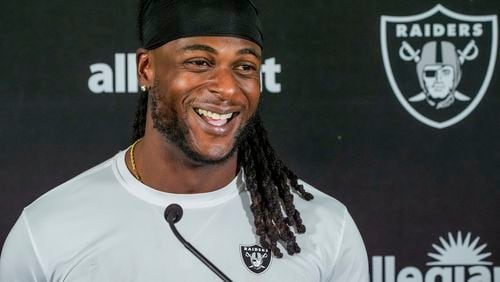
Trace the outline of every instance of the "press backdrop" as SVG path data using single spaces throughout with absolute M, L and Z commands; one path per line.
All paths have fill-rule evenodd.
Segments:
M 345 203 L 354 217 L 365 240 L 373 273 L 373 282 L 419 281 L 420 276 L 428 281 L 500 281 L 500 121 L 499 68 L 497 54 L 499 2 L 495 0 L 415 1 L 388 0 L 384 1 L 339 0 L 334 1 L 254 0 L 260 9 L 265 33 L 262 115 L 273 143 L 279 153 L 301 178 Z M 45 192 L 128 146 L 137 95 L 132 55 L 139 46 L 136 36 L 135 17 L 136 1 L 110 0 L 54 1 L 6 1 L 0 11 L 0 57 L 0 146 L 0 245 L 23 208 Z M 430 85 L 447 76 L 454 90 L 447 94 L 452 103 L 440 108 L 432 103 Z M 452 76 L 440 70 L 418 72 L 417 64 L 437 66 L 452 65 Z M 452 57 L 441 64 L 438 57 Z

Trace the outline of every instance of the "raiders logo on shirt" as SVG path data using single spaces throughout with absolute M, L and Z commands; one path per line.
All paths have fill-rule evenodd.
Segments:
M 248 270 L 255 274 L 260 274 L 266 271 L 269 267 L 271 263 L 272 257 L 271 251 L 269 249 L 263 248 L 257 245 L 249 246 L 240 245 L 240 253 L 244 264 Z

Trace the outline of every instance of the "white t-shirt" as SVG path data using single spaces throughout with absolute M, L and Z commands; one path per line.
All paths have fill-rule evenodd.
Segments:
M 170 194 L 153 189 L 136 180 L 126 167 L 124 150 L 111 159 L 89 170 L 45 194 L 25 209 L 5 241 L 0 260 L 0 282 L 60 281 L 109 282 L 219 281 L 221 280 L 187 250 L 174 236 L 164 218 L 164 208 L 173 202 L 183 206 L 184 214 L 176 226 L 183 236 L 233 281 L 301 281 L 368 282 L 368 264 L 366 252 L 361 236 L 344 205 L 327 195 L 304 183 L 305 189 L 314 195 L 314 200 L 306 201 L 295 195 L 294 202 L 307 228 L 306 234 L 297 234 L 297 241 L 301 248 L 301 253 L 289 256 L 283 247 L 284 258 L 278 259 L 257 246 L 259 241 L 254 229 L 249 193 L 245 190 L 244 177 L 240 174 L 226 187 L 212 192 L 199 194 Z

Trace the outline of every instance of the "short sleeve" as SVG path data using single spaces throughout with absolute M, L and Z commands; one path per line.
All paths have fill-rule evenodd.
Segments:
M 368 260 L 366 250 L 361 236 L 352 218 L 346 209 L 344 228 L 343 234 L 341 238 L 340 247 L 335 260 L 333 273 L 329 281 L 336 282 L 369 282 Z
M 0 282 L 43 282 L 47 281 L 46 277 L 43 271 L 34 246 L 26 216 L 23 212 L 18 220 L 10 232 L 4 244 L 0 258 Z

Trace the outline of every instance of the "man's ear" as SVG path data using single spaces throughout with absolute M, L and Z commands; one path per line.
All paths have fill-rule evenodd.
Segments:
M 154 78 L 154 74 L 153 61 L 152 52 L 143 48 L 139 48 L 136 52 L 137 75 L 138 77 L 139 86 L 144 86 L 148 89 L 153 86 Z

